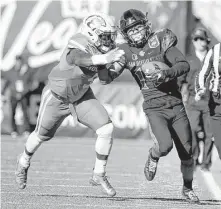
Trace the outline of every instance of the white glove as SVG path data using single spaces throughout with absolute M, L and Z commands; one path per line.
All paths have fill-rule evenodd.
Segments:
M 93 55 L 92 58 L 93 65 L 104 65 L 106 64 L 115 62 L 120 60 L 120 58 L 126 53 L 122 50 L 120 50 L 117 48 L 115 49 L 114 49 L 105 54 Z
M 197 102 L 202 99 L 201 98 L 205 93 L 206 89 L 204 88 L 205 89 L 201 89 L 196 93 L 195 97 L 195 101 Z

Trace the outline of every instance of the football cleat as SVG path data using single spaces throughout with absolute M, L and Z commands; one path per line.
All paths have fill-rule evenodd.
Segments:
M 200 202 L 198 197 L 194 192 L 193 190 L 189 189 L 183 189 L 182 192 L 183 197 L 189 202 L 192 203 L 199 203 Z
M 148 181 L 152 181 L 154 178 L 157 170 L 158 160 L 153 159 L 151 156 L 151 150 L 150 150 L 147 162 L 146 163 L 144 168 L 144 172 L 145 176 Z
M 106 175 L 105 174 L 105 173 L 100 174 L 96 174 L 94 173 L 89 182 L 90 182 L 91 185 L 96 186 L 101 186 L 103 191 L 107 194 L 107 195 L 112 197 L 116 195 L 116 191 L 115 190 L 111 185 L 108 180 Z
M 20 160 L 21 156 L 20 154 L 17 160 L 17 165 L 15 173 L 16 180 L 17 186 L 18 184 L 19 189 L 23 189 L 26 187 L 27 177 L 28 169 L 30 166 L 30 162 L 25 168 L 22 164 L 21 166 Z

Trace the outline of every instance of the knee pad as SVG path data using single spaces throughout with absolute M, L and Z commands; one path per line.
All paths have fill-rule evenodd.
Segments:
M 35 131 L 33 131 L 29 136 L 26 142 L 26 151 L 29 153 L 34 153 L 42 143 L 43 142 L 40 137 L 39 137 Z
M 49 136 L 43 135 L 40 134 L 35 132 L 38 137 L 42 142 L 47 141 L 49 141 L 52 137 L 53 139 L 53 136 Z
M 112 123 L 110 123 L 103 125 L 103 126 L 96 130 L 96 133 L 98 136 L 99 137 L 112 138 L 113 128 L 114 128 Z
M 103 125 L 101 128 L 97 129 L 96 133 L 97 133 L 98 136 L 97 139 L 95 146 L 95 149 L 98 154 L 105 155 L 109 155 L 112 145 L 113 141 L 112 137 L 113 129 L 114 128 L 112 123 L 110 123 Z

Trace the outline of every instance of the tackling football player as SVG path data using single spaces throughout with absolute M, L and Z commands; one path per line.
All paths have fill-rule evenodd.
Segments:
M 212 130 L 215 140 L 214 142 L 218 151 L 220 160 L 221 158 L 221 43 L 218 43 L 209 50 L 204 61 L 204 64 L 200 72 L 198 77 L 196 77 L 196 91 L 195 100 L 198 102 L 206 93 L 206 84 L 208 77 L 209 79 L 209 89 L 211 93 L 210 109 Z M 211 77 L 209 76 L 212 75 Z
M 92 185 L 101 186 L 108 196 L 113 196 L 117 193 L 106 178 L 106 166 L 112 145 L 112 139 L 113 125 L 105 109 L 95 97 L 90 87 L 90 85 L 97 76 L 99 77 L 99 71 L 106 67 L 105 65 L 119 60 L 124 52 L 115 48 L 116 28 L 111 18 L 107 16 L 99 14 L 95 14 L 87 17 L 83 20 L 81 31 L 73 36 L 70 40 L 60 59 L 59 64 L 53 68 L 48 77 L 49 81 L 42 94 L 41 101 L 36 127 L 27 140 L 24 151 L 18 158 L 16 172 L 16 181 L 20 189 L 24 189 L 26 186 L 28 169 L 30 166 L 30 161 L 33 155 L 42 143 L 51 139 L 64 119 L 71 114 L 77 116 L 79 122 L 89 127 L 95 131 L 98 137 L 95 144 L 96 158 L 93 174 L 90 182 Z
M 200 202 L 192 187 L 193 175 L 192 140 L 190 125 L 182 100 L 177 78 L 189 71 L 189 65 L 180 51 L 176 48 L 177 40 L 176 36 L 169 29 L 165 29 L 154 32 L 151 31 L 151 25 L 146 16 L 139 10 L 131 9 L 124 12 L 120 21 L 120 30 L 127 42 L 117 46 L 125 52 L 124 58 L 110 66 L 106 74 L 103 73 L 102 80 L 106 80 L 106 84 L 110 82 L 115 78 L 120 75 L 124 68 L 129 69 L 131 73 L 139 85 L 144 98 L 143 109 L 148 119 L 152 130 L 152 134 L 155 144 L 149 151 L 148 159 L 145 165 L 144 172 L 147 180 L 151 181 L 155 176 L 159 159 L 169 153 L 173 146 L 173 141 L 176 146 L 179 157 L 181 161 L 181 170 L 183 178 L 183 186 L 182 193 L 186 200 L 192 202 Z

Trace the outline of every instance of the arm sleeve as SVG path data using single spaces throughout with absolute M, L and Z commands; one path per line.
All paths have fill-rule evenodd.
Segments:
M 69 65 L 75 65 L 85 67 L 92 66 L 93 64 L 92 59 L 92 55 L 79 49 L 73 48 L 71 49 L 69 49 L 69 51 L 66 56 L 66 59 Z
M 168 49 L 167 50 L 164 56 L 165 59 L 168 64 L 172 67 L 167 70 L 164 70 L 165 77 L 170 79 L 170 80 L 177 77 L 181 76 L 189 72 L 190 68 L 189 64 L 186 60 L 184 56 L 176 47 L 173 46 Z
M 207 78 L 209 78 L 210 73 L 212 73 L 213 69 L 213 51 L 214 50 L 210 49 L 205 58 L 203 66 L 198 75 L 196 78 L 195 82 L 196 92 L 197 92 L 201 89 L 205 89 L 205 85 Z

